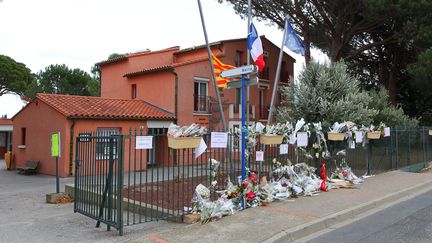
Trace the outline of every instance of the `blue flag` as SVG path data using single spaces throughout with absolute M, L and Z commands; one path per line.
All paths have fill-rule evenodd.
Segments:
M 300 38 L 298 37 L 296 33 L 292 27 L 290 22 L 288 18 L 286 18 L 286 22 L 285 24 L 286 28 L 286 32 L 284 42 L 284 46 L 285 46 L 289 49 L 295 53 L 300 54 L 303 56 L 305 55 L 305 50 L 304 45 Z

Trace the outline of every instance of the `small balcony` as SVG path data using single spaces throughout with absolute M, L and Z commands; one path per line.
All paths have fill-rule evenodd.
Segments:
M 206 114 L 210 113 L 210 98 L 211 97 L 207 96 L 194 95 L 194 113 L 199 113 Z
M 242 118 L 241 113 L 241 104 L 230 104 L 229 107 L 229 119 L 233 120 L 237 119 L 241 119 Z M 250 119 L 255 119 L 255 105 L 250 105 L 249 108 L 249 115 Z

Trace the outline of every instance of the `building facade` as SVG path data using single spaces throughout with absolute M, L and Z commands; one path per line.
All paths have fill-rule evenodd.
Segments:
M 128 55 L 99 63 L 101 78 L 101 97 L 144 100 L 173 113 L 177 119 L 178 125 L 188 125 L 192 123 L 197 123 L 215 129 L 221 129 L 221 117 L 218 106 L 216 95 L 211 76 L 211 71 L 206 46 L 200 46 L 181 50 L 178 46 L 156 51 L 147 51 Z M 264 37 L 262 37 L 263 48 L 266 65 L 263 71 L 259 75 L 259 84 L 250 87 L 250 103 L 249 112 L 251 121 L 257 121 L 266 122 L 270 105 L 279 52 L 280 49 Z M 211 44 L 211 50 L 223 63 L 235 66 L 241 66 L 245 64 L 248 53 L 246 49 L 246 39 L 237 39 L 217 42 Z M 239 126 L 241 118 L 240 110 L 241 102 L 241 96 L 240 89 L 220 89 L 226 121 L 230 129 Z M 294 59 L 285 53 L 282 62 L 280 85 L 287 85 L 289 78 L 293 75 Z M 277 94 L 275 104 L 279 104 L 280 98 Z
M 15 158 L 13 167 L 24 166 L 27 160 L 41 161 L 37 170 L 41 174 L 56 175 L 55 157 L 51 157 L 51 134 L 60 133 L 59 176 L 64 177 L 74 175 L 76 140 L 76 135 L 93 135 L 102 136 L 121 134 L 128 134 L 130 128 L 141 128 L 145 130 L 152 128 L 166 128 L 175 118 L 172 114 L 144 101 L 94 97 L 50 94 L 39 94 L 32 101 L 12 118 L 14 123 L 13 146 Z M 104 159 L 109 152 L 104 148 L 106 144 L 102 139 L 99 145 L 95 143 L 95 163 Z M 125 171 L 130 169 L 125 165 Z M 147 163 L 143 163 L 144 169 Z

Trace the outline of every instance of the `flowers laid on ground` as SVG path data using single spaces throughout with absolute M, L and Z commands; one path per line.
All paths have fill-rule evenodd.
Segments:
M 183 126 L 181 127 L 177 125 L 172 123 L 169 127 L 168 130 L 167 135 L 173 137 L 177 138 L 178 137 L 198 137 L 203 135 L 207 133 L 207 128 L 203 127 L 201 127 L 197 124 L 194 123 L 189 126 Z
M 271 171 L 259 178 L 257 172 L 246 170 L 246 177 L 233 183 L 228 176 L 225 189 L 221 191 L 215 191 L 216 184 L 223 187 L 224 183 L 218 183 L 217 179 L 221 178 L 218 170 L 220 162 L 214 159 L 209 160 L 211 180 L 209 181 L 208 188 L 201 184 L 197 186 L 193 200 L 193 212 L 201 214 L 201 223 L 206 223 L 212 220 L 216 220 L 225 215 L 229 215 L 245 208 L 254 207 L 267 204 L 277 200 L 287 200 L 301 196 L 312 196 L 317 195 L 322 191 L 326 191 L 337 188 L 346 187 L 351 188 L 356 184 L 362 183 L 363 179 L 356 176 L 345 160 L 346 150 L 335 150 L 337 144 L 331 144 L 332 151 L 329 150 L 321 122 L 307 123 L 301 118 L 294 126 L 288 122 L 265 126 L 260 123 L 243 128 L 246 136 L 247 153 L 257 145 L 256 135 L 263 135 L 271 136 L 282 135 L 291 144 L 297 144 L 297 149 L 303 150 L 307 158 L 322 162 L 318 177 L 317 169 L 304 162 L 293 164 L 288 160 L 280 162 L 273 158 Z M 364 143 L 366 139 L 365 132 L 375 130 L 374 126 L 367 127 L 348 122 L 336 123 L 327 131 L 343 134 L 343 139 L 333 139 L 334 141 L 346 139 L 349 145 L 353 143 Z M 327 177 L 326 162 L 330 158 L 339 164 L 329 178 Z M 184 130 L 186 134 L 199 133 L 196 126 Z M 236 128 L 234 139 L 239 139 L 241 135 L 241 130 Z M 216 193 L 218 200 L 210 200 L 210 193 Z M 297 133 L 303 132 L 302 145 L 299 144 L 300 138 Z M 378 130 L 384 130 L 385 124 L 380 124 Z M 357 139 L 356 134 L 361 135 L 363 139 Z M 179 132 L 179 127 L 173 132 Z
M 359 184 L 363 182 L 363 180 L 355 175 L 352 171 L 353 170 L 349 167 L 344 158 L 343 158 L 341 163 L 340 164 L 331 175 L 331 180 L 335 181 L 333 180 L 337 179 L 347 181 L 354 184 Z

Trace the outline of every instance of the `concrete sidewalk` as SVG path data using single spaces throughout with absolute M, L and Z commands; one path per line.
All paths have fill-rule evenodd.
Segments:
M 124 231 L 124 236 L 118 236 L 118 232 L 114 230 L 107 232 L 104 225 L 100 228 L 95 228 L 96 221 L 80 214 L 73 214 L 73 204 L 54 205 L 45 203 L 45 194 L 55 191 L 55 177 L 51 176 L 37 175 L 28 176 L 19 174 L 15 171 L 6 171 L 3 165 L 4 161 L 0 161 L 0 236 L 0 242 L 178 242 L 212 242 L 219 241 L 252 242 L 275 241 L 286 242 L 290 240 L 296 240 L 311 233 L 330 227 L 336 223 L 353 218 L 363 212 L 385 206 L 399 199 L 406 199 L 422 192 L 432 189 L 432 173 L 421 174 L 396 171 L 385 173 L 369 178 L 356 189 L 340 189 L 324 192 L 314 197 L 301 197 L 292 202 L 274 202 L 269 205 L 245 210 L 206 225 L 196 224 L 192 225 L 163 221 L 145 223 L 134 226 L 125 226 Z M 61 178 L 62 190 L 65 184 L 73 183 L 73 178 Z
M 301 197 L 292 202 L 274 202 L 269 205 L 245 210 L 234 215 L 222 218 L 219 222 L 212 222 L 206 225 L 197 224 L 180 227 L 176 229 L 153 233 L 138 239 L 134 242 L 224 242 L 232 241 L 237 242 L 285 242 L 297 240 L 310 234 L 330 227 L 335 224 L 352 219 L 360 214 L 392 202 L 410 198 L 432 189 L 432 173 L 412 173 L 397 171 L 392 171 L 369 178 L 356 189 L 338 189 L 323 193 L 314 197 Z

